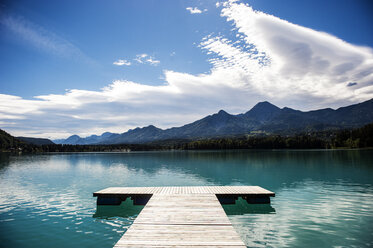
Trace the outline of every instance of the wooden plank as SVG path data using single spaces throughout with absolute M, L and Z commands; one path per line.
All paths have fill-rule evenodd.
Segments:
M 180 194 L 174 194 L 170 195 L 153 195 L 145 207 L 141 212 L 134 222 L 135 225 L 140 223 L 147 224 L 172 224 L 176 225 L 185 224 L 211 224 L 230 225 L 230 222 L 215 195 L 195 194 L 182 195 Z
M 115 248 L 142 247 L 225 247 L 246 247 L 234 229 L 225 213 L 216 196 L 212 194 L 183 194 L 177 189 L 167 189 L 161 194 L 154 194 L 131 226 L 117 243 Z M 166 195 L 165 192 L 172 192 L 175 193 Z

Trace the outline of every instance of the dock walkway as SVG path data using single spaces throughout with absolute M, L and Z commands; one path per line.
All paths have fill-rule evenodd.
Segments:
M 119 204 L 127 198 L 130 197 L 134 200 L 134 204 L 146 205 L 131 226 L 117 243 L 114 248 L 143 247 L 147 247 L 151 248 L 160 247 L 220 247 L 225 248 L 232 247 L 238 247 L 242 248 L 246 247 L 234 229 L 223 209 L 220 203 L 224 203 L 232 204 L 238 197 L 242 197 L 250 203 L 269 203 L 269 196 L 274 196 L 274 193 L 257 186 L 207 186 L 203 187 L 115 187 L 104 189 L 93 194 L 98 197 L 97 204 Z

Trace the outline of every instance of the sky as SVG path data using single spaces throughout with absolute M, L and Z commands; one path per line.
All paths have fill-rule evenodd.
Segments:
M 150 125 L 165 128 L 186 124 L 223 109 L 232 114 L 244 113 L 261 101 L 268 101 L 280 107 L 289 107 L 305 111 L 329 107 L 336 108 L 373 99 L 373 3 L 368 0 L 315 0 L 311 1 L 283 0 L 214 1 L 144 0 L 129 1 L 71 0 L 60 1 L 40 0 L 0 0 L 0 128 L 15 136 L 41 137 L 55 139 L 77 134 L 83 137 L 108 131 L 121 133 L 133 128 Z

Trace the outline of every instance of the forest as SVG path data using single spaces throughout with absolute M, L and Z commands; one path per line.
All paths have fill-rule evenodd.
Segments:
M 0 151 L 4 152 L 31 153 L 66 152 L 118 152 L 141 151 L 172 150 L 197 150 L 242 149 L 327 149 L 350 148 L 373 148 L 373 123 L 357 129 L 334 130 L 310 133 L 301 133 L 296 135 L 288 136 L 275 135 L 259 136 L 242 135 L 242 136 L 189 140 L 166 140 L 149 143 L 139 144 L 100 145 L 62 145 L 58 144 L 38 145 L 31 144 L 21 141 L 0 129 Z

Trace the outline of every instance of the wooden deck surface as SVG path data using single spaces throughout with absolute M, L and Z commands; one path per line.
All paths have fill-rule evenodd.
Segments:
M 152 196 L 140 213 L 131 226 L 116 244 L 114 248 L 126 248 L 131 247 L 135 248 L 184 247 L 196 247 L 201 248 L 205 247 L 244 248 L 246 247 L 242 240 L 234 229 L 223 209 L 216 195 L 237 195 L 241 196 L 254 195 L 261 195 L 274 196 L 274 193 L 257 186 L 207 186 L 203 187 L 114 187 L 105 189 L 94 193 L 94 196 L 110 196 L 123 195 L 127 196 L 144 194 Z
M 258 194 L 262 194 L 272 196 L 274 196 L 274 193 L 258 186 L 187 186 L 185 187 L 111 187 L 95 192 L 93 196 L 106 195 L 108 194 L 113 195 L 119 194 L 117 195 L 146 194 L 201 194 L 227 194 L 244 195 L 249 194 L 253 195 Z

